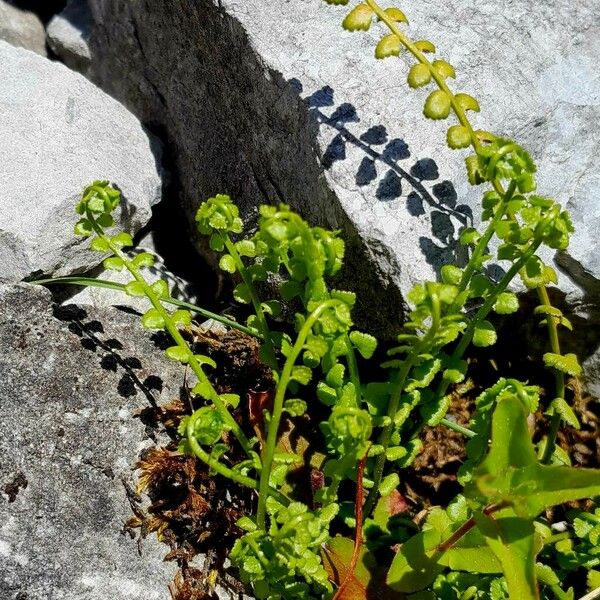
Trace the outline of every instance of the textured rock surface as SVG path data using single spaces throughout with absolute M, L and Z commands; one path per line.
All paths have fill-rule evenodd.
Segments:
M 149 138 L 137 119 L 122 106 L 84 78 L 61 65 L 0 41 L 0 140 L 0 279 L 18 280 L 34 272 L 63 275 L 92 268 L 98 264 L 98 255 L 87 249 L 88 243 L 73 236 L 74 206 L 84 187 L 94 179 L 109 179 L 122 189 L 124 200 L 120 218 L 123 226 L 134 232 L 140 229 L 150 218 L 152 204 L 158 201 L 161 195 L 160 146 L 156 140 Z
M 167 549 L 150 536 L 142 543 L 140 556 L 136 541 L 120 533 L 124 521 L 132 515 L 121 478 L 131 481 L 131 470 L 143 446 L 150 444 L 144 424 L 131 413 L 154 402 L 166 401 L 177 394 L 183 378 L 182 368 L 167 360 L 151 341 L 151 336 L 139 327 L 137 318 L 116 310 L 78 312 L 60 312 L 54 317 L 47 290 L 24 285 L 0 285 L 0 507 L 0 599 L 9 600 L 168 600 L 167 587 L 175 566 L 161 561 Z
M 328 7 L 320 0 L 281 3 L 275 0 L 177 0 L 168 3 L 116 0 L 90 0 L 96 25 L 91 41 L 94 58 L 92 77 L 145 120 L 161 122 L 168 134 L 182 186 L 182 201 L 191 216 L 199 200 L 218 191 L 230 191 L 250 212 L 260 200 L 286 200 L 313 221 L 324 221 L 355 235 L 353 245 L 362 250 L 352 266 L 353 279 L 380 293 L 399 287 L 403 292 L 417 279 L 433 276 L 438 266 L 455 255 L 457 228 L 470 221 L 480 193 L 464 184 L 462 156 L 445 148 L 443 126 L 422 119 L 423 93 L 409 91 L 405 83 L 407 60 L 375 61 L 372 49 L 378 33 L 348 34 L 339 28 L 345 9 Z M 574 204 L 599 195 L 583 185 L 585 170 L 593 172 L 599 158 L 597 133 L 600 128 L 600 82 L 595 71 L 600 51 L 600 17 L 592 4 L 558 0 L 542 4 L 519 0 L 508 5 L 472 0 L 440 3 L 429 0 L 410 7 L 414 37 L 425 36 L 438 42 L 441 55 L 457 65 L 456 89 L 472 92 L 481 102 L 484 115 L 474 123 L 521 140 L 538 158 L 541 192 Z M 573 254 L 587 253 L 598 264 L 598 245 L 586 243 L 585 237 L 575 238 Z M 398 296 L 392 296 L 381 315 L 384 322 L 399 310 Z M 583 296 L 566 278 L 562 285 L 579 299 Z
M 47 56 L 44 26 L 37 15 L 30 11 L 22 9 L 4 0 L 0 0 L 0 40 L 3 40 L 15 46 L 26 48 L 43 56 Z
M 88 43 L 92 21 L 87 0 L 71 0 L 63 11 L 52 18 L 46 29 L 48 44 L 55 54 L 70 68 L 84 74 L 88 71 L 91 58 Z

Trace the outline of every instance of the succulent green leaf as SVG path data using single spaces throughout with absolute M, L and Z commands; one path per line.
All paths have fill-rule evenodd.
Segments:
M 251 301 L 251 293 L 249 288 L 246 283 L 241 283 L 236 285 L 233 291 L 233 296 L 236 301 L 243 304 L 249 304 Z
M 477 347 L 486 347 L 495 344 L 497 340 L 497 334 L 493 325 L 489 321 L 485 320 L 476 325 L 473 336 L 473 344 Z
M 103 262 L 103 266 L 105 269 L 112 270 L 121 271 L 125 265 L 123 261 L 120 257 L 114 256 L 106 258 Z
M 219 265 L 220 269 L 224 271 L 232 274 L 236 272 L 236 266 L 234 258 L 229 254 L 225 254 L 220 258 Z
M 447 134 L 447 142 L 449 147 L 453 149 L 460 149 L 469 147 L 471 144 L 471 135 L 468 129 L 461 125 L 454 125 L 449 128 Z
M 577 357 L 575 354 L 571 353 L 564 355 L 548 352 L 543 355 L 544 364 L 549 367 L 572 376 L 578 376 L 581 374 L 582 370 Z
M 427 64 L 417 63 L 410 68 L 407 78 L 408 85 L 413 89 L 425 86 L 431 82 L 431 72 L 429 67 Z
M 165 280 L 160 279 L 151 284 L 151 287 L 154 292 L 159 298 L 168 297 L 170 296 L 168 284 Z
M 370 27 L 373 16 L 373 11 L 367 4 L 361 3 L 354 8 L 345 18 L 342 25 L 347 31 L 356 31 L 360 30 L 367 31 Z
M 171 318 L 176 326 L 182 327 L 186 327 L 190 326 L 192 321 L 192 317 L 190 311 L 182 309 L 178 309 L 171 314 Z
M 451 106 L 450 96 L 445 92 L 441 90 L 436 90 L 430 94 L 426 100 L 424 110 L 424 115 L 428 118 L 435 120 L 441 120 L 447 118 L 450 112 Z
M 132 262 L 135 267 L 150 267 L 154 266 L 155 262 L 155 257 L 151 253 L 147 252 L 141 252 L 133 257 Z
M 287 399 L 284 404 L 284 410 L 293 417 L 299 417 L 305 414 L 307 409 L 307 405 L 306 401 L 299 399 Z
M 357 331 L 352 331 L 349 335 L 350 340 L 363 358 L 370 359 L 373 355 L 377 346 L 377 339 L 372 335 Z
M 165 352 L 166 356 L 171 359 L 180 362 L 184 364 L 188 363 L 189 360 L 192 353 L 188 348 L 184 348 L 180 346 L 173 346 L 166 349 Z
M 402 48 L 402 45 L 399 38 L 394 34 L 390 34 L 385 36 L 380 40 L 375 49 L 375 57 L 378 59 L 383 59 L 392 56 L 399 56 Z
M 402 22 L 408 24 L 408 20 L 403 11 L 395 7 L 389 7 L 384 11 L 389 18 L 396 22 Z
M 125 232 L 120 232 L 112 237 L 111 240 L 112 244 L 120 249 L 133 246 L 133 241 L 132 237 L 129 233 Z
M 469 95 L 464 93 L 460 93 L 455 95 L 455 101 L 465 112 L 468 111 L 480 112 L 480 108 L 479 104 L 476 99 Z
M 90 246 L 92 250 L 103 253 L 111 251 L 108 241 L 104 238 L 96 237 L 92 241 Z
M 420 51 L 424 53 L 435 53 L 436 49 L 434 44 L 427 40 L 420 40 L 414 42 L 415 47 Z
M 135 280 L 128 283 L 125 288 L 125 292 L 130 296 L 135 297 L 142 297 L 146 295 L 143 284 Z
M 436 73 L 440 76 L 444 78 L 455 78 L 456 75 L 454 67 L 451 64 L 444 60 L 439 59 L 432 62 L 432 67 Z
M 519 308 L 519 303 L 517 295 L 511 292 L 503 292 L 499 294 L 497 299 L 492 309 L 498 314 L 511 314 L 517 312 Z
M 308 367 L 302 365 L 293 367 L 291 375 L 291 379 L 303 385 L 307 385 L 310 381 L 312 377 L 312 370 Z
M 550 404 L 549 408 L 546 414 L 550 415 L 559 414 L 565 423 L 576 429 L 580 429 L 580 423 L 574 411 L 568 404 L 564 398 L 555 398 Z
M 155 308 L 151 308 L 142 316 L 141 321 L 143 326 L 148 329 L 163 329 L 165 325 L 164 319 L 161 313 Z
M 91 235 L 92 231 L 93 231 L 91 222 L 87 218 L 82 218 L 75 224 L 74 229 L 74 234 L 82 236 L 87 236 Z

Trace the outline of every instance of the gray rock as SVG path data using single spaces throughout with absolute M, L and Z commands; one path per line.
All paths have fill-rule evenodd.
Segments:
M 382 30 L 375 26 L 368 34 L 342 32 L 340 25 L 346 9 L 328 6 L 321 0 L 282 3 L 276 0 L 212 0 L 132 3 L 125 0 L 89 0 L 95 24 L 90 43 L 94 58 L 90 76 L 142 118 L 160 122 L 168 132 L 182 189 L 181 201 L 191 219 L 200 200 L 218 192 L 230 192 L 242 205 L 245 216 L 252 216 L 258 202 L 285 200 L 312 221 L 342 228 L 350 240 L 349 281 L 366 300 L 382 308 L 367 317 L 384 333 L 401 318 L 402 298 L 413 282 L 435 276 L 439 266 L 457 256 L 456 235 L 461 226 L 478 220 L 480 191 L 465 184 L 463 154 L 446 148 L 444 125 L 424 120 L 421 114 L 425 93 L 409 91 L 404 79 L 410 59 L 375 61 L 372 50 Z M 538 160 L 540 193 L 556 196 L 564 204 L 582 196 L 584 173 L 598 171 L 598 132 L 600 128 L 600 81 L 594 74 L 600 51 L 600 20 L 593 4 L 563 0 L 541 3 L 518 0 L 503 7 L 492 1 L 458 0 L 443 3 L 427 0 L 410 7 L 411 35 L 435 40 L 442 56 L 455 64 L 458 73 L 455 89 L 472 93 L 480 100 L 483 115 L 474 117 L 474 124 L 516 138 L 532 151 Z M 565 277 L 561 285 L 576 298 L 584 294 Z M 584 238 L 575 237 L 574 248 L 590 249 Z M 597 187 L 585 194 L 598 198 Z
M 52 18 L 47 27 L 46 31 L 48 44 L 55 54 L 70 68 L 83 74 L 87 73 L 91 58 L 88 42 L 90 34 L 92 21 L 87 0 L 70 0 L 65 9 L 60 13 Z
M 30 11 L 22 9 L 5 0 L 0 0 L 0 39 L 18 47 L 23 47 L 43 56 L 47 56 L 45 33 L 43 24 L 37 15 Z
M 124 521 L 132 515 L 122 480 L 132 481 L 132 468 L 142 448 L 151 444 L 144 424 L 132 413 L 155 402 L 165 402 L 177 394 L 184 375 L 182 367 L 166 359 L 139 325 L 137 317 L 116 310 L 82 309 L 71 312 L 61 309 L 53 313 L 48 291 L 23 284 L 0 286 L 0 446 L 0 597 L 4 600 L 168 600 L 167 587 L 176 565 L 161 561 L 168 549 L 150 536 L 143 541 L 140 556 L 136 541 L 121 533 Z
M 79 75 L 59 64 L 0 41 L 0 137 L 3 141 L 0 148 L 0 280 L 18 280 L 37 272 L 56 275 L 64 275 L 89 270 L 99 264 L 99 256 L 89 250 L 87 241 L 75 237 L 72 230 L 76 219 L 74 207 L 84 187 L 95 179 L 107 179 L 119 186 L 124 198 L 119 219 L 122 227 L 136 233 L 150 219 L 152 205 L 161 197 L 161 148 L 157 141 L 146 133 L 137 119 L 120 104 Z

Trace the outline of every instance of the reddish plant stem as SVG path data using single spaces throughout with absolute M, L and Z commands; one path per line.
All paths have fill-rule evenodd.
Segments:
M 370 447 L 369 447 L 358 464 L 355 503 L 355 529 L 354 548 L 351 560 L 346 574 L 333 599 L 334 600 L 342 600 L 342 594 L 352 577 L 359 559 L 360 551 L 362 544 L 363 505 L 364 501 L 364 496 L 363 481 L 365 468 L 367 457 Z
M 454 545 L 476 525 L 475 519 L 472 517 L 464 523 L 445 541 L 440 544 L 437 548 L 437 552 L 441 553 L 446 551 Z M 501 502 L 496 504 L 492 504 L 484 508 L 482 512 L 486 515 L 489 515 L 509 506 L 509 502 Z

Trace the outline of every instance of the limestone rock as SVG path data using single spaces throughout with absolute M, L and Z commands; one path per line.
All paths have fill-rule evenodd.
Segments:
M 165 402 L 177 394 L 183 378 L 183 367 L 166 359 L 153 343 L 151 335 L 140 328 L 138 318 L 114 309 L 55 309 L 54 315 L 48 291 L 25 284 L 0 286 L 0 448 L 0 597 L 7 600 L 26 597 L 30 600 L 168 600 L 167 587 L 176 565 L 161 561 L 168 549 L 151 535 L 142 542 L 140 556 L 137 542 L 121 532 L 124 522 L 132 515 L 122 479 L 131 483 L 133 466 L 142 448 L 151 444 L 145 425 L 133 414 L 155 402 Z
M 465 184 L 463 154 L 445 147 L 445 126 L 422 119 L 423 91 L 412 92 L 404 82 L 410 59 L 376 61 L 372 51 L 381 31 L 374 26 L 369 33 L 347 33 L 339 27 L 347 9 L 328 6 L 321 0 L 282 3 L 277 0 L 175 0 L 169 3 L 90 0 L 95 26 L 90 42 L 93 58 L 91 77 L 141 117 L 159 122 L 168 133 L 181 186 L 181 201 L 191 219 L 200 200 L 218 192 L 228 192 L 242 204 L 244 215 L 252 215 L 260 201 L 286 201 L 310 220 L 342 228 L 350 240 L 348 280 L 378 310 L 370 313 L 385 334 L 401 317 L 402 298 L 414 281 L 434 277 L 440 265 L 461 253 L 455 241 L 459 228 L 478 220 L 480 191 Z M 425 1 L 410 6 L 411 36 L 435 40 L 441 56 L 457 66 L 456 90 L 474 94 L 481 103 L 483 115 L 474 117 L 474 124 L 517 139 L 533 152 L 539 165 L 539 192 L 556 197 L 565 204 L 582 196 L 582 174 L 599 170 L 598 133 L 600 126 L 600 83 L 594 67 L 600 57 L 600 20 L 592 4 L 559 0 L 538 4 L 523 0 L 500 6 L 496 2 L 476 0 Z M 560 286 L 580 298 L 583 293 L 564 276 Z M 574 246 L 589 247 L 576 235 Z M 597 199 L 597 187 L 585 195 Z
M 48 44 L 55 54 L 70 68 L 83 74 L 87 72 L 91 58 L 88 43 L 92 21 L 87 0 L 70 0 L 65 9 L 53 17 L 46 29 Z
M 0 0 L 0 39 L 18 47 L 23 47 L 43 56 L 47 56 L 44 26 L 38 16 L 31 11 L 22 9 L 5 0 Z
M 0 148 L 0 280 L 16 281 L 35 273 L 63 275 L 90 270 L 99 264 L 99 255 L 88 250 L 88 243 L 72 234 L 76 218 L 74 207 L 84 187 L 95 179 L 108 179 L 122 189 L 123 201 L 119 219 L 121 226 L 132 232 L 139 230 L 150 218 L 152 205 L 161 197 L 161 148 L 156 139 L 148 135 L 137 119 L 122 106 L 84 78 L 62 65 L 0 41 L 0 137 L 3 141 Z

